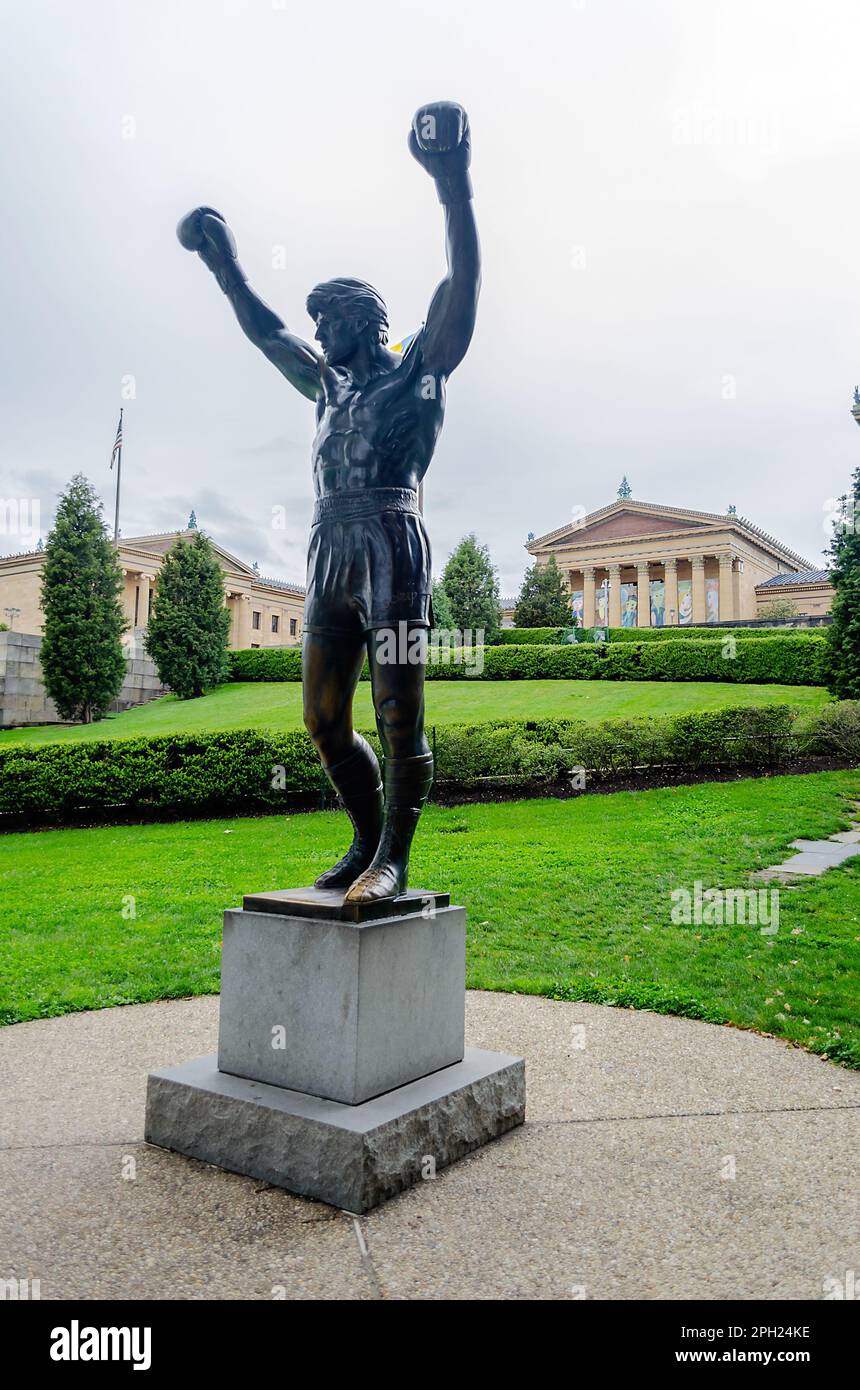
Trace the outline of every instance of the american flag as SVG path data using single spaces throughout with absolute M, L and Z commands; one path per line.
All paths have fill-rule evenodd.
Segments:
M 121 411 L 111 458 L 110 465 L 111 471 L 122 445 L 122 409 Z

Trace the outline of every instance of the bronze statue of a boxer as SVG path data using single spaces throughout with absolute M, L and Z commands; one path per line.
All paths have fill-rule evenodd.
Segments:
M 311 458 L 316 499 L 309 549 L 303 644 L 303 715 L 326 772 L 352 821 L 355 836 L 345 855 L 317 880 L 316 887 L 344 889 L 347 902 L 367 903 L 400 895 L 406 888 L 410 845 L 433 779 L 433 760 L 424 732 L 424 662 L 404 659 L 403 642 L 380 641 L 381 635 L 431 627 L 431 551 L 418 505 L 418 487 L 428 468 L 444 416 L 446 381 L 465 355 L 473 333 L 480 286 L 480 252 L 472 201 L 469 119 L 460 105 L 441 101 L 418 109 L 408 138 L 411 154 L 433 179 L 444 210 L 448 271 L 433 295 L 425 323 L 401 356 L 387 349 L 388 315 L 380 294 L 361 279 L 339 278 L 317 285 L 306 300 L 321 354 L 290 332 L 279 316 L 252 291 L 237 258 L 235 241 L 223 217 L 211 208 L 197 208 L 178 224 L 179 242 L 200 255 L 229 299 L 244 332 L 298 391 L 315 402 L 317 426 Z M 384 775 L 370 746 L 352 727 L 352 702 L 365 654 L 368 658 L 376 720 L 384 752 Z

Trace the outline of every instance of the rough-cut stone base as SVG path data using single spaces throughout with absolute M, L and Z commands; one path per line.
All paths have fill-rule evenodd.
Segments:
M 519 1057 L 467 1048 L 463 1061 L 358 1105 L 344 1104 L 219 1072 L 213 1055 L 149 1075 L 145 1133 L 146 1141 L 356 1213 L 363 1213 L 525 1121 L 525 1065 Z

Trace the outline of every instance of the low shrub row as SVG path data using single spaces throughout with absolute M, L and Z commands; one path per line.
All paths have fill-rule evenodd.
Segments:
M 783 636 L 754 641 L 739 640 L 724 630 L 722 643 L 711 640 L 650 643 L 602 643 L 566 645 L 506 645 L 469 649 L 464 655 L 452 649 L 428 660 L 426 675 L 427 680 L 481 679 L 485 680 L 590 679 L 669 681 L 700 681 L 823 685 L 826 638 Z M 238 681 L 297 681 L 301 679 L 301 656 L 297 648 L 243 650 L 231 653 L 231 679 Z
M 765 639 L 777 637 L 821 637 L 824 630 L 820 627 L 739 627 L 731 628 L 710 625 L 706 626 L 667 627 L 639 629 L 635 627 L 574 629 L 569 627 L 541 628 L 514 628 L 497 630 L 490 645 L 557 645 L 575 642 L 591 642 L 595 641 L 626 642 L 723 639 L 729 632 L 737 639 Z
M 311 742 L 303 732 L 275 733 L 249 730 L 216 734 L 13 747 L 0 750 L 0 824 L 60 823 L 98 814 L 115 818 L 157 819 L 164 814 L 226 814 L 288 807 L 297 797 L 306 801 L 321 789 L 321 771 Z M 695 772 L 702 769 L 786 766 L 804 756 L 823 755 L 860 764 L 860 701 L 828 705 L 810 718 L 787 705 L 693 713 L 672 717 L 614 720 L 595 725 L 573 720 L 498 721 L 472 726 L 445 726 L 433 732 L 437 779 L 447 792 L 471 788 L 497 778 L 514 787 L 550 784 L 580 768 L 590 776 L 610 780 L 637 770 L 666 769 Z M 367 735 L 379 752 L 375 732 Z
M 596 725 L 574 720 L 543 720 L 446 727 L 437 745 L 437 781 L 470 788 L 487 778 L 505 779 L 515 785 L 556 781 L 575 768 L 602 779 L 629 775 L 638 771 L 669 769 L 695 772 L 710 768 L 765 767 L 786 764 L 809 752 L 813 737 L 811 725 L 800 726 L 798 710 L 784 705 L 691 713 L 678 716 L 605 721 Z M 860 727 L 856 735 L 856 756 L 860 761 Z M 848 753 L 831 754 L 848 760 Z
M 578 638 L 583 641 L 588 635 L 585 631 L 561 627 L 520 628 L 497 629 L 491 641 L 491 645 L 505 645 L 558 644 Z
M 738 639 L 822 639 L 826 629 L 820 627 L 725 627 L 717 625 L 700 626 L 647 628 L 626 627 L 609 629 L 609 640 L 615 642 L 665 641 L 682 640 L 723 640 L 728 634 Z M 588 634 L 591 639 L 602 629 L 590 629 Z
M 319 761 L 307 734 L 296 731 L 273 735 L 253 729 L 201 735 L 177 735 L 87 743 L 61 743 L 0 749 L 0 814 L 18 814 L 23 818 L 60 817 L 80 812 L 109 812 L 113 808 L 155 813 L 175 810 L 224 812 L 235 809 L 284 805 L 285 794 L 307 794 L 319 786 Z
M 825 640 L 775 638 L 770 641 L 716 643 L 712 641 L 545 646 L 484 648 L 481 680 L 590 679 L 668 681 L 706 681 L 739 683 L 822 684 Z M 428 665 L 427 679 L 475 679 L 474 668 L 464 664 Z
M 229 662 L 229 680 L 241 682 L 276 682 L 301 680 L 301 647 L 275 647 L 269 648 L 231 650 L 228 654 Z

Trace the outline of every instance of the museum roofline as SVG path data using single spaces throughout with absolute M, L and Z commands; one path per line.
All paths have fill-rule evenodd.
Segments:
M 45 554 L 45 550 L 31 550 L 23 552 L 14 552 L 0 556 L 0 565 L 5 561 L 35 558 L 43 558 Z
M 638 510 L 656 515 L 686 517 L 708 522 L 734 526 L 777 550 L 807 571 L 813 568 L 809 561 L 757 526 L 744 517 L 733 514 L 716 514 L 703 511 L 638 501 L 634 499 L 615 499 L 614 501 L 587 515 L 577 524 L 569 522 L 555 530 L 526 542 L 524 547 L 530 555 L 535 548 L 557 539 L 574 530 L 583 530 L 587 525 L 603 518 L 613 511 L 624 510 Z M 637 536 L 617 539 L 637 540 Z
M 149 541 L 160 540 L 171 537 L 191 537 L 202 532 L 188 528 L 180 530 L 174 530 L 129 537 L 120 536 L 117 541 L 111 540 L 119 551 L 124 546 L 133 547 L 137 554 L 153 560 L 163 561 L 167 552 L 160 550 L 147 550 L 145 543 Z M 305 594 L 304 586 L 290 581 L 261 576 L 252 567 L 229 552 L 216 541 L 209 537 L 215 549 L 244 570 L 248 578 L 262 585 L 301 595 Z M 0 555 L 0 566 L 7 562 L 37 559 L 44 559 L 47 551 L 42 549 Z
M 257 576 L 257 580 L 261 585 L 268 586 L 294 593 L 298 595 L 304 595 L 306 592 L 305 586 L 299 585 L 291 582 L 264 576 Z
M 775 575 L 755 586 L 756 590 L 771 588 L 798 587 L 806 587 L 814 585 L 832 585 L 832 572 L 826 569 L 809 569 L 803 571 L 799 571 Z

